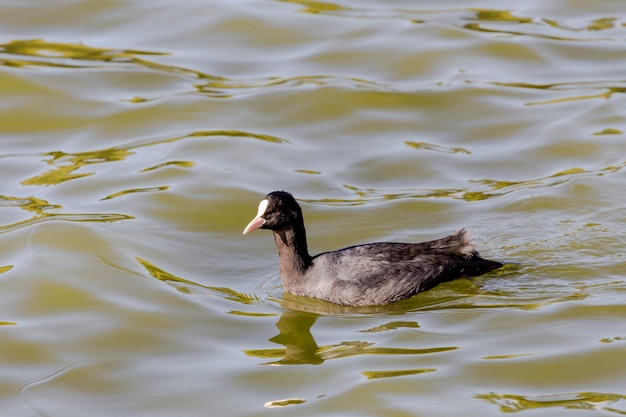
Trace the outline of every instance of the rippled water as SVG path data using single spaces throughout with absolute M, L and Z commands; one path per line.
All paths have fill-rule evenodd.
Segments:
M 0 331 L 2 335 L 1 416 L 255 416 L 259 415 L 488 416 L 517 411 L 530 415 L 626 415 L 626 285 L 624 281 L 626 126 L 626 12 L 621 1 L 499 2 L 407 1 L 321 2 L 301 0 L 166 1 L 41 1 L 0 3 L 0 167 L 3 177 L 0 199 Z M 387 307 L 350 309 L 281 293 L 274 242 L 268 232 L 240 235 L 264 194 L 275 189 L 290 189 L 303 204 L 313 253 L 372 240 L 416 241 L 440 237 L 462 227 L 471 229 L 483 256 L 507 262 L 504 269 L 475 279 L 447 283 L 418 296 Z

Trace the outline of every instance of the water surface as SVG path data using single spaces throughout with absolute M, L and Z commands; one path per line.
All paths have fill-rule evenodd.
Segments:
M 39 1 L 0 4 L 0 169 L 4 176 L 0 196 L 0 327 L 3 343 L 0 407 L 6 416 L 173 416 L 350 415 L 491 416 L 520 411 L 530 415 L 620 415 L 626 413 L 626 312 L 624 275 L 626 130 L 624 78 L 626 15 L 620 1 L 503 2 L 403 1 L 330 2 L 256 0 L 163 2 Z M 508 263 L 502 270 L 471 280 L 457 280 L 392 306 L 352 309 L 282 294 L 271 234 L 240 235 L 264 194 L 277 188 L 293 191 L 304 209 L 312 253 L 370 241 L 414 241 L 438 238 L 464 226 L 471 230 L 482 256 Z

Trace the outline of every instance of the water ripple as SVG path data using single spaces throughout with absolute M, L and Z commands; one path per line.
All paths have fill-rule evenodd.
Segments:
M 35 214 L 27 219 L 0 226 L 0 234 L 6 233 L 40 223 L 51 221 L 92 222 L 108 222 L 134 219 L 134 216 L 117 213 L 50 213 L 45 211 L 49 209 L 60 209 L 61 205 L 50 204 L 45 200 L 34 197 L 25 198 L 5 196 L 0 196 L 0 206 L 9 207 L 17 207 Z
M 253 79 L 234 79 L 222 78 L 219 80 L 212 79 L 203 84 L 194 85 L 199 92 L 205 93 L 213 97 L 231 98 L 235 95 L 229 91 L 233 90 L 265 89 L 275 87 L 304 87 L 308 86 L 319 87 L 331 85 L 336 86 L 340 86 L 353 89 L 366 89 L 369 91 L 398 91 L 393 85 L 376 82 L 355 77 L 347 77 L 320 75 L 312 75 L 308 76 L 295 76 L 289 77 L 275 76 Z
M 335 86 L 351 89 L 385 92 L 414 92 L 421 88 L 414 85 L 407 86 L 386 82 L 379 82 L 359 77 L 323 75 L 273 76 L 240 79 L 210 74 L 190 68 L 164 64 L 144 58 L 144 56 L 165 56 L 169 53 L 155 51 L 121 50 L 110 48 L 97 48 L 80 44 L 58 43 L 38 39 L 34 40 L 16 40 L 0 45 L 0 54 L 25 57 L 19 60 L 0 57 L 0 65 L 15 67 L 39 66 L 62 67 L 66 68 L 105 67 L 138 68 L 168 74 L 174 74 L 188 79 L 194 91 L 214 98 L 227 99 L 238 97 L 242 94 L 260 91 L 265 92 L 273 88 L 283 88 Z M 577 33 L 583 33 L 581 29 L 524 17 L 515 16 L 510 11 L 472 9 L 468 10 L 422 11 L 395 10 L 401 16 L 421 14 L 441 17 L 433 21 L 443 24 L 449 25 L 452 18 L 473 21 L 456 25 L 467 30 L 486 32 L 508 33 L 512 35 L 527 35 L 563 40 L 578 40 L 574 38 L 524 33 L 525 32 L 483 27 L 485 23 L 501 23 L 521 25 L 525 27 L 541 25 L 550 29 L 573 30 Z M 492 83 L 501 86 L 550 90 L 573 89 L 601 89 L 606 90 L 598 93 L 527 103 L 528 106 L 594 98 L 608 98 L 617 93 L 623 93 L 626 89 L 620 85 L 624 81 L 612 82 L 603 82 L 548 84 L 544 85 L 528 83 Z M 145 103 L 153 99 L 136 96 L 131 99 L 123 100 L 132 103 Z M 353 13 L 358 9 L 321 7 L 324 12 L 341 10 L 344 12 L 350 9 Z M 593 29 L 610 18 L 593 21 L 587 26 Z M 307 6 L 319 3 L 306 1 Z M 366 16 L 378 16 L 374 11 Z M 588 41 L 599 39 L 577 39 Z
M 360 205 L 401 199 L 430 198 L 448 198 L 469 201 L 478 201 L 501 197 L 512 193 L 531 189 L 552 187 L 562 185 L 582 176 L 602 176 L 619 172 L 626 166 L 626 161 L 618 164 L 606 166 L 598 169 L 590 170 L 576 167 L 557 172 L 547 176 L 527 180 L 513 181 L 490 179 L 469 180 L 471 185 L 466 188 L 409 189 L 391 189 L 363 188 L 352 185 L 344 184 L 344 188 L 350 190 L 355 194 L 355 198 L 333 198 L 311 199 L 303 198 L 299 200 L 312 204 L 319 204 L 331 206 L 343 206 Z
M 159 186 L 157 187 L 137 188 L 125 190 L 120 191 L 109 195 L 101 199 L 101 201 L 108 200 L 118 197 L 130 194 L 140 193 L 153 192 L 165 191 L 169 189 L 169 186 Z
M 54 168 L 23 180 L 21 184 L 27 186 L 55 186 L 69 181 L 92 176 L 96 172 L 75 172 L 87 167 L 108 162 L 118 162 L 123 161 L 134 154 L 136 149 L 175 142 L 193 138 L 225 137 L 238 138 L 250 138 L 276 144 L 286 144 L 290 141 L 272 135 L 235 130 L 209 130 L 205 131 L 197 131 L 179 136 L 155 139 L 153 138 L 136 140 L 122 145 L 76 153 L 68 153 L 60 151 L 45 152 L 41 155 L 47 164 Z M 178 166 L 188 168 L 193 166 L 193 162 L 187 161 L 169 161 L 155 166 L 151 166 L 140 170 L 140 172 L 148 172 L 168 166 Z M 31 156 L 26 154 L 18 155 L 1 155 L 0 158 Z M 128 190 L 124 193 L 137 192 L 140 190 Z M 115 194 L 104 198 L 106 200 L 119 194 Z M 159 190 L 166 189 L 162 187 L 155 187 Z
M 538 84 L 519 82 L 510 83 L 498 82 L 492 83 L 495 85 L 506 87 L 534 89 L 539 90 L 561 91 L 582 90 L 591 90 L 593 91 L 604 90 L 599 92 L 591 94 L 581 94 L 565 97 L 543 101 L 525 103 L 527 106 L 551 104 L 599 98 L 607 100 L 611 98 L 616 94 L 622 94 L 626 93 L 626 80 L 619 80 L 617 81 L 602 81 L 580 82 L 572 82 L 545 84 Z
M 306 399 L 302 398 L 290 398 L 286 399 L 276 400 L 266 402 L 264 405 L 267 408 L 271 408 L 286 407 L 288 406 L 302 404 L 306 402 Z
M 117 147 L 104 148 L 105 149 L 76 153 L 67 153 L 59 151 L 48 152 L 43 154 L 47 164 L 54 166 L 54 168 L 41 174 L 29 178 L 22 181 L 21 184 L 27 186 L 37 185 L 40 186 L 46 186 L 57 185 L 67 181 L 85 177 L 93 175 L 93 172 L 82 173 L 76 174 L 75 171 L 88 165 L 119 161 L 125 160 L 128 156 L 133 154 L 129 150 Z
M 82 61 L 93 62 L 93 61 L 105 63 L 110 62 L 131 62 L 138 60 L 137 56 L 145 55 L 150 56 L 160 56 L 169 55 L 168 53 L 133 50 L 121 50 L 109 48 L 96 48 L 81 44 L 51 42 L 40 39 L 31 39 L 27 40 L 14 40 L 0 45 L 0 53 L 23 57 L 35 58 L 35 60 L 0 59 L 0 65 L 19 67 L 34 65 L 39 65 L 68 68 L 83 68 L 87 65 L 78 65 Z M 95 65 L 91 64 L 87 66 L 93 67 Z M 43 57 L 44 61 L 38 60 Z
M 175 142 L 191 138 L 225 137 L 234 138 L 248 138 L 260 140 L 266 142 L 278 144 L 290 144 L 288 140 L 272 135 L 251 132 L 238 130 L 206 130 L 202 131 L 196 131 L 179 136 L 160 138 L 152 138 L 136 140 L 120 146 L 120 148 L 128 150 Z M 145 169 L 141 171 L 147 171 Z
M 584 392 L 565 394 L 533 396 L 528 396 L 508 394 L 499 394 L 493 393 L 475 395 L 477 399 L 485 400 L 498 406 L 501 412 L 513 412 L 536 409 L 556 408 L 607 411 L 622 415 L 626 414 L 626 396 L 612 393 Z M 616 403 L 621 403 L 622 407 L 618 408 L 611 406 Z
M 58 364 L 37 377 L 23 384 L 19 388 L 19 394 L 20 402 L 24 408 L 28 410 L 29 414 L 33 416 L 42 417 L 50 415 L 33 404 L 33 395 L 30 394 L 31 391 L 42 385 L 47 384 L 55 380 L 87 363 L 87 360 L 75 360 Z
M 307 13 L 325 15 L 344 18 L 365 19 L 404 20 L 414 24 L 432 24 L 451 25 L 471 31 L 486 33 L 533 37 L 542 39 L 564 41 L 617 41 L 623 39 L 623 32 L 624 26 L 616 17 L 601 17 L 589 20 L 581 24 L 573 24 L 548 18 L 521 15 L 510 10 L 502 9 L 466 8 L 426 9 L 410 9 L 383 7 L 349 7 L 334 3 L 308 0 L 276 0 L 281 2 L 303 6 L 300 11 Z M 611 31 L 622 36 L 622 37 L 598 37 L 589 35 L 600 32 Z
M 269 340 L 276 343 L 283 344 L 286 348 L 264 349 L 248 349 L 243 351 L 246 355 L 263 359 L 276 359 L 263 365 L 274 365 L 279 364 L 283 365 L 296 364 L 319 364 L 327 360 L 344 358 L 362 355 L 427 355 L 457 350 L 458 347 L 449 346 L 441 347 L 417 349 L 381 347 L 372 347 L 373 343 L 361 341 L 349 341 L 333 344 L 318 346 L 308 330 L 306 335 L 302 335 L 302 329 L 289 328 L 292 333 L 284 332 L 285 328 L 279 322 L 278 326 L 281 330 L 281 334 Z M 282 315 L 280 320 L 284 320 L 286 316 Z
M 419 328 L 419 323 L 412 321 L 395 321 L 388 323 L 368 329 L 359 331 L 366 333 L 374 333 L 386 331 L 395 330 L 399 328 Z
M 207 293 L 206 289 L 211 293 L 216 293 L 225 299 L 244 304 L 253 304 L 260 300 L 256 295 L 240 293 L 230 288 L 224 287 L 209 286 L 197 283 L 193 281 L 175 275 L 160 268 L 148 261 L 136 256 L 136 261 L 143 266 L 150 276 L 171 286 L 182 293 L 189 294 L 195 293 L 200 294 Z
M 164 52 L 129 50 L 120 50 L 109 48 L 96 48 L 80 44 L 48 42 L 39 38 L 35 40 L 16 40 L 0 45 L 0 53 L 29 58 L 27 59 L 0 59 L 0 65 L 15 67 L 23 67 L 34 66 L 73 69 L 116 66 L 125 68 L 130 67 L 142 68 L 163 73 L 172 73 L 194 80 L 193 86 L 197 92 L 216 98 L 233 98 L 235 90 L 250 90 L 262 88 L 312 86 L 341 85 L 349 88 L 388 91 L 393 87 L 361 78 L 322 75 L 296 76 L 289 77 L 275 76 L 246 79 L 237 79 L 209 74 L 185 67 L 168 65 L 145 59 L 139 56 L 165 56 L 170 54 Z M 135 97 L 127 101 L 133 103 L 142 103 L 150 100 L 144 97 Z
M 434 151 L 444 153 L 451 153 L 472 154 L 469 150 L 459 147 L 446 147 L 426 142 L 404 141 L 406 145 L 415 149 L 422 150 Z
M 194 163 L 190 161 L 170 161 L 163 163 L 143 169 L 139 172 L 147 172 L 157 170 L 168 167 L 173 166 L 181 167 L 186 168 L 190 168 L 194 166 Z
M 433 372 L 437 370 L 434 368 L 422 368 L 420 369 L 410 369 L 396 370 L 374 371 L 363 371 L 362 374 L 368 379 L 375 379 L 395 377 L 404 376 L 414 375 Z
M 13 223 L 6 225 L 0 226 L 0 234 L 9 232 L 36 224 L 49 221 L 89 222 L 108 222 L 134 219 L 134 217 L 129 215 L 112 213 L 101 213 L 69 214 L 57 213 L 53 214 L 49 213 L 45 213 L 43 216 L 35 217 L 26 220 Z
M 526 36 L 549 40 L 566 41 L 616 41 L 620 38 L 588 36 L 606 29 L 620 28 L 616 23 L 617 18 L 600 18 L 592 20 L 582 26 L 577 27 L 551 19 L 525 16 L 515 16 L 510 10 L 480 9 L 470 9 L 476 15 L 468 19 L 476 22 L 461 25 L 464 29 L 486 33 L 503 34 L 515 36 Z
M 568 37 L 560 35 L 553 35 L 546 33 L 532 33 L 534 32 L 517 31 L 509 29 L 489 27 L 476 23 L 471 23 L 463 25 L 463 29 L 485 33 L 504 34 L 514 36 L 528 36 L 550 40 L 567 41 L 583 41 L 588 42 L 607 41 L 614 40 L 610 38 L 601 38 L 597 37 L 593 38 L 578 37 Z M 543 28 L 539 27 L 537 31 L 538 32 L 542 29 L 549 32 L 550 26 L 544 26 Z

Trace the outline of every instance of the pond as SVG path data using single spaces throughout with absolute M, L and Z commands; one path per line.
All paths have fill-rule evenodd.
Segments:
M 0 405 L 3 416 L 102 416 L 495 416 L 520 410 L 529 415 L 622 415 L 626 413 L 626 266 L 624 256 L 626 236 L 626 97 L 626 12 L 621 1 L 506 2 L 487 0 L 321 2 L 304 0 L 56 1 L 35 0 L 0 4 L 0 172 L 0 331 L 2 338 Z M 265 194 L 274 190 L 290 190 L 302 205 L 312 254 L 375 241 L 414 242 L 435 239 L 467 227 L 482 256 L 505 263 L 504 268 L 476 278 L 456 280 L 389 306 L 348 308 L 282 293 L 272 233 L 260 230 L 243 237 L 242 232 Z

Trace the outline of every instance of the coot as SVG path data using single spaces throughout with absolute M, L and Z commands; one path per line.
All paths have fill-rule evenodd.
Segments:
M 243 235 L 260 228 L 272 230 L 278 251 L 281 281 L 286 291 L 299 296 L 313 297 L 333 303 L 352 306 L 381 305 L 397 301 L 431 288 L 440 283 L 463 277 L 480 275 L 501 267 L 501 263 L 481 258 L 471 242 L 469 233 L 463 229 L 447 237 L 423 243 L 401 243 L 381 242 L 353 246 L 312 256 L 308 252 L 302 210 L 292 195 L 284 191 L 275 191 L 270 193 L 260 202 L 257 215 L 244 229 Z

